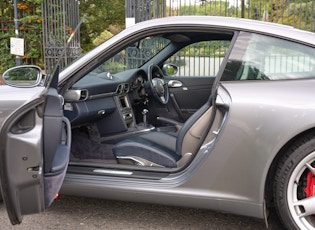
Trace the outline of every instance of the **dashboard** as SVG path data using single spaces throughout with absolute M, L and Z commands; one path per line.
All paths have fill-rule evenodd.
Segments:
M 107 72 L 99 73 L 95 73 L 91 72 L 85 76 L 73 85 L 69 91 L 78 90 L 84 91 L 82 97 L 76 100 L 85 100 L 97 97 L 110 96 L 122 94 L 138 89 L 144 84 L 147 79 L 147 75 L 146 75 L 145 71 L 136 69 L 137 70 L 129 70 L 112 75 Z M 68 96 L 65 96 L 66 101 Z
M 101 128 L 101 134 L 105 135 L 125 131 L 135 123 L 134 116 L 132 109 L 132 104 L 138 101 L 144 100 L 146 93 L 144 89 L 144 85 L 147 80 L 147 75 L 145 71 L 137 69 L 132 69 L 112 75 L 108 72 L 96 73 L 91 72 L 78 81 L 69 89 L 65 92 L 64 97 L 65 101 L 64 106 L 64 114 L 70 121 L 73 127 L 85 125 L 96 122 Z

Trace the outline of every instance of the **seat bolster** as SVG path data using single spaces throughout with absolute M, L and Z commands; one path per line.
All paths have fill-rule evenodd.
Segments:
M 182 149 L 184 140 L 186 136 L 186 135 L 198 120 L 202 117 L 205 112 L 211 108 L 212 102 L 211 104 L 211 99 L 209 99 L 206 104 L 205 104 L 196 112 L 185 122 L 179 133 L 177 137 L 176 145 L 176 149 L 179 154 L 185 154 Z M 196 146 L 194 145 L 190 147 L 194 148 Z M 188 152 L 190 152 L 189 150 Z
M 152 162 L 166 167 L 176 167 L 176 162 L 179 160 L 180 156 L 165 148 L 162 149 L 161 146 L 159 146 L 154 143 L 144 140 L 140 142 L 129 139 L 124 141 L 123 141 L 116 144 L 113 150 L 113 152 L 116 157 L 116 158 L 129 156 L 130 157 L 135 156 Z

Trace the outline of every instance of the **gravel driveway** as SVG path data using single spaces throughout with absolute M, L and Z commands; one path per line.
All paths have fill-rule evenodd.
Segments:
M 132 230 L 145 229 L 183 229 L 227 230 L 225 229 L 257 230 L 266 229 L 264 222 L 256 219 L 214 212 L 207 210 L 193 209 L 146 204 L 84 198 L 61 196 L 53 204 L 45 213 L 27 216 L 25 216 L 22 224 L 18 226 L 11 226 L 5 210 L 4 204 L 0 204 L 1 229 L 17 230 L 22 229 L 30 229 L 34 230 L 39 229 L 43 230 L 50 229 L 67 229 L 72 230 L 91 229 L 128 229 Z M 272 218 L 270 229 L 278 230 L 282 229 L 276 219 Z

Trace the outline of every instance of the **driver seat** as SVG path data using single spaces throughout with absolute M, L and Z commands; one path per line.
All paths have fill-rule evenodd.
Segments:
M 188 119 L 183 125 L 176 136 L 162 132 L 154 131 L 130 137 L 119 142 L 113 147 L 113 152 L 119 164 L 130 164 L 144 166 L 155 166 L 173 168 L 180 167 L 188 161 L 199 148 L 204 138 L 204 132 L 212 123 L 211 115 L 213 109 L 211 96 L 207 102 Z

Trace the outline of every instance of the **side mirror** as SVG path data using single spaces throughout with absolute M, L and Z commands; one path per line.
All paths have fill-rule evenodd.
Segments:
M 178 71 L 178 67 L 176 65 L 172 64 L 167 64 L 163 65 L 163 70 L 164 74 L 168 75 L 166 76 L 171 76 L 176 74 Z
M 19 87 L 23 88 L 33 87 L 39 85 L 40 82 L 42 78 L 42 71 L 39 67 L 31 65 L 27 65 L 25 66 L 19 66 L 11 68 L 4 72 L 2 77 L 5 83 L 8 85 L 15 87 Z

